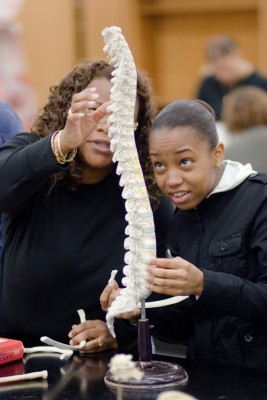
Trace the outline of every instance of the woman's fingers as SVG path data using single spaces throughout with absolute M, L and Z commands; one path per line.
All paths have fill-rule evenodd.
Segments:
M 88 94 L 84 93 L 86 90 L 81 93 L 79 93 L 73 96 L 71 107 L 69 108 L 67 116 L 66 124 L 61 134 L 61 148 L 67 152 L 81 145 L 91 132 L 92 132 L 97 128 L 97 124 L 105 117 L 107 117 L 108 113 L 107 109 L 111 102 L 109 101 L 99 105 L 99 103 L 90 97 L 98 96 L 97 93 Z
M 82 91 L 73 95 L 71 103 L 71 110 L 74 114 L 75 111 L 77 111 L 77 107 L 78 105 L 82 105 L 83 102 L 85 106 L 91 101 L 95 102 L 99 97 L 99 95 L 96 91 L 96 88 L 87 88 Z
M 81 92 L 74 94 L 72 98 L 71 105 L 68 111 L 68 120 L 74 120 L 85 115 L 93 110 L 98 109 L 99 105 L 96 100 L 98 99 L 99 95 L 99 94 L 95 92 L 96 88 L 87 88 Z
M 113 349 L 117 348 L 117 343 L 110 333 L 105 322 L 100 320 L 90 320 L 78 325 L 74 325 L 69 333 L 69 337 L 71 338 L 70 343 L 72 345 L 78 345 L 81 341 L 86 340 L 86 344 L 81 352 L 97 352 L 109 349 Z
M 148 274 L 147 279 L 147 288 L 152 291 L 158 293 L 172 295 L 199 295 L 203 292 L 204 283 L 203 272 L 194 265 L 179 257 L 171 259 L 155 259 L 151 261 L 150 266 L 147 267 Z
M 94 111 L 90 113 L 89 112 L 89 116 L 96 122 L 99 122 L 101 119 L 109 114 L 108 112 L 108 108 L 111 103 L 110 101 L 104 103 L 100 106 Z
M 105 340 L 105 339 L 100 337 L 92 340 L 86 343 L 85 347 L 81 350 L 80 351 L 79 350 L 80 354 L 87 353 L 93 353 L 100 352 L 112 349 L 116 349 L 118 347 L 116 339 L 112 337 Z
M 102 293 L 100 297 L 100 302 L 101 306 L 104 311 L 107 311 L 109 307 L 114 300 L 120 292 L 119 286 L 118 285 L 116 281 L 112 281 L 106 286 Z
M 180 257 L 176 257 L 171 259 L 163 258 L 154 258 L 150 260 L 148 264 L 151 266 L 164 268 L 167 269 L 176 269 L 180 267 L 181 263 L 186 260 L 184 260 Z

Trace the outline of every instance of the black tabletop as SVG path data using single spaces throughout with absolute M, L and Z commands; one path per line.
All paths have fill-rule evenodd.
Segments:
M 30 399 L 55 400 L 77 400 L 82 399 L 93 400 L 116 400 L 116 390 L 105 386 L 104 379 L 110 358 L 116 353 L 105 352 L 100 354 L 82 356 L 77 354 L 66 360 L 60 360 L 59 355 L 47 354 L 34 354 L 26 356 L 22 361 L 17 361 L 0 366 L 0 377 L 44 370 L 48 370 L 48 380 L 21 381 L 13 384 L 0 384 L 0 400 Z M 155 360 L 171 361 L 184 367 L 190 377 L 186 384 L 178 388 L 172 388 L 172 390 L 180 390 L 193 396 L 200 400 L 264 400 L 267 396 L 267 372 L 246 368 L 232 367 L 212 364 L 201 362 L 195 362 L 184 359 L 162 356 L 154 356 Z M 123 400 L 154 400 L 162 390 L 133 390 L 123 389 Z

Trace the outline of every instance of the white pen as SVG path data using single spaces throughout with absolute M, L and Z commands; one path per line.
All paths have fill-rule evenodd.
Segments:
M 174 258 L 173 257 L 169 248 L 167 248 L 165 252 L 166 258 L 170 259 Z

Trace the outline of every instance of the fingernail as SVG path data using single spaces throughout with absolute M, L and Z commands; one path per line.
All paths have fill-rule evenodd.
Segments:
M 70 345 L 73 345 L 73 341 L 71 339 L 69 342 Z
M 97 99 L 99 96 L 99 94 L 97 93 L 92 93 L 91 96 L 92 99 Z
M 69 338 L 72 338 L 73 336 L 74 335 L 70 332 L 68 335 Z

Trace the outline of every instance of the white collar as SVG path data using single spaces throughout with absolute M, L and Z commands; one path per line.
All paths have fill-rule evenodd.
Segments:
M 236 187 L 244 181 L 247 177 L 253 173 L 257 173 L 252 168 L 250 163 L 244 165 L 238 162 L 233 161 L 229 160 L 225 160 L 223 163 L 224 167 L 224 171 L 220 180 L 216 187 L 213 190 L 207 197 L 208 199 L 212 194 L 222 192 L 228 191 Z

